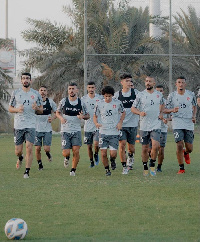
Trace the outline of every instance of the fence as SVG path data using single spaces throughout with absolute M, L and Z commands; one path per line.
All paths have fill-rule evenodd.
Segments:
M 154 0 L 106 1 L 94 1 L 85 0 L 84 10 L 85 16 L 85 67 L 84 86 L 86 91 L 87 81 L 94 80 L 96 84 L 99 93 L 104 85 L 112 85 L 117 91 L 120 87 L 119 74 L 124 71 L 132 73 L 135 87 L 139 90 L 144 90 L 144 76 L 151 74 L 156 78 L 158 84 L 163 84 L 166 90 L 166 94 L 174 90 L 176 77 L 181 76 L 185 76 L 188 81 L 188 89 L 196 92 L 200 85 L 199 77 L 200 43 L 200 1 L 194 0 L 191 1 L 187 0 Z

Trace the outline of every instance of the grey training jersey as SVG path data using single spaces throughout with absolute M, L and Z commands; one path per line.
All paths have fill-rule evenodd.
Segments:
M 22 88 L 19 88 L 12 93 L 9 105 L 17 108 L 22 105 L 24 106 L 24 110 L 23 113 L 15 113 L 14 118 L 14 128 L 16 129 L 35 128 L 36 124 L 36 117 L 35 110 L 32 109 L 32 105 L 33 105 L 35 101 L 37 105 L 40 106 L 42 105 L 42 100 L 41 96 L 38 91 L 35 90 L 31 88 L 29 92 L 25 92 Z
M 105 100 L 102 100 L 96 103 L 95 110 L 95 114 L 98 118 L 98 123 L 102 124 L 102 126 L 99 130 L 100 134 L 113 135 L 119 135 L 119 132 L 116 127 L 120 119 L 122 113 L 125 111 L 121 102 L 122 101 L 120 101 L 116 99 L 114 97 L 110 103 L 106 103 Z
M 140 116 L 140 130 L 145 131 L 151 131 L 157 129 L 161 129 L 161 121 L 158 117 L 160 113 L 160 105 L 164 104 L 164 101 L 162 93 L 156 90 L 152 93 L 147 92 L 146 88 L 145 90 L 139 93 L 138 94 L 133 104 L 133 106 L 142 112 L 144 112 L 147 114 L 144 117 Z
M 63 108 L 65 104 L 66 100 L 66 98 L 63 98 L 60 102 L 58 106 L 57 111 L 60 112 L 64 119 L 66 119 L 66 123 L 65 124 L 61 124 L 61 132 L 73 133 L 79 131 L 81 131 L 81 120 L 76 116 L 72 116 L 63 114 Z M 86 108 L 85 104 L 81 102 L 81 103 L 83 114 L 84 115 L 88 113 Z M 78 98 L 74 101 L 70 101 L 69 99 L 69 103 L 73 106 L 76 106 L 78 103 Z
M 48 117 L 52 115 L 51 114 L 45 115 L 44 116 L 46 101 L 47 100 L 43 101 L 42 100 L 43 110 L 43 114 L 41 115 L 37 115 L 36 124 L 36 131 L 39 132 L 48 132 L 52 131 L 52 128 L 51 123 L 48 122 Z M 57 106 L 55 102 L 51 99 L 48 99 L 51 107 L 52 112 L 56 112 L 57 108 Z
M 95 108 L 97 102 L 103 99 L 103 96 L 95 93 L 95 97 L 94 98 L 90 98 L 88 94 L 84 96 L 81 98 L 82 102 L 86 105 L 87 110 L 90 116 L 91 117 L 87 120 L 85 120 L 84 131 L 87 132 L 93 132 L 97 129 L 93 121 L 93 117 Z
M 126 114 L 125 119 L 124 119 L 122 127 L 137 127 L 138 125 L 139 120 L 139 116 L 135 114 L 132 111 L 131 113 L 131 108 L 125 108 Z M 129 91 L 125 93 L 126 92 L 122 92 L 122 95 L 125 97 L 130 97 L 131 95 L 131 88 Z M 119 91 L 117 91 L 114 96 L 114 98 L 118 99 L 119 95 Z M 136 89 L 134 89 L 136 95 L 140 92 Z
M 167 108 L 170 109 L 174 108 L 175 107 L 179 107 L 179 109 L 177 113 L 171 113 L 172 117 L 172 125 L 173 129 L 179 129 L 194 130 L 194 123 L 192 122 L 193 110 L 193 106 L 195 106 L 197 105 L 196 98 L 194 93 L 188 90 L 185 90 L 185 93 L 182 95 L 178 94 L 177 91 L 175 91 L 169 94 L 167 101 Z

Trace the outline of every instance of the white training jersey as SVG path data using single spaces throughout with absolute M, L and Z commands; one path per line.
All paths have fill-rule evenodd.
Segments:
M 85 120 L 84 129 L 85 132 L 93 132 L 97 129 L 93 121 L 93 117 L 96 104 L 96 102 L 97 102 L 103 99 L 103 96 L 95 93 L 95 94 L 94 98 L 90 98 L 88 94 L 86 95 L 81 98 L 82 102 L 86 105 L 87 110 L 90 116 L 91 117 L 87 120 Z
M 35 89 L 30 88 L 30 91 L 26 92 L 21 88 L 19 88 L 12 93 L 9 105 L 16 108 L 20 107 L 22 104 L 24 107 L 24 111 L 21 113 L 15 113 L 14 116 L 14 128 L 16 129 L 35 128 L 36 124 L 36 117 L 35 110 L 33 110 L 32 106 L 36 101 L 37 106 L 41 106 L 42 104 L 42 98 L 38 91 L 34 90 Z
M 71 101 L 67 98 L 63 98 L 60 102 L 58 106 L 57 111 L 61 113 L 66 122 L 65 124 L 61 124 L 61 132 L 73 133 L 79 131 L 81 131 L 81 121 L 77 116 L 82 110 L 84 116 L 85 115 L 88 113 L 85 105 L 78 97 L 75 101 Z M 68 112 L 68 114 L 64 114 L 67 112 Z M 67 102 L 67 106 L 66 104 Z
M 177 113 L 171 113 L 172 117 L 172 125 L 173 129 L 179 129 L 194 130 L 194 123 L 192 122 L 193 110 L 193 106 L 195 106 L 197 105 L 196 98 L 194 92 L 188 91 L 190 90 L 185 90 L 185 93 L 182 95 L 178 94 L 177 90 L 169 94 L 167 101 L 167 108 L 170 109 L 174 108 L 175 107 L 179 107 L 179 109 Z
M 47 98 L 46 100 L 42 102 L 43 108 L 43 114 L 37 114 L 36 127 L 36 131 L 39 132 L 50 132 L 52 131 L 52 127 L 51 123 L 48 122 L 48 117 L 52 115 L 51 114 L 52 112 L 56 112 L 57 108 L 57 106 L 55 102 L 51 99 Z
M 160 105 L 164 104 L 164 101 L 162 93 L 156 90 L 152 93 L 147 92 L 146 88 L 145 90 L 139 93 L 138 94 L 133 104 L 133 106 L 142 112 L 146 112 L 146 116 L 140 116 L 140 130 L 145 131 L 151 131 L 157 129 L 161 129 L 161 120 L 158 118 L 160 113 Z
M 124 106 L 125 112 L 126 110 L 126 115 L 124 120 L 123 123 L 122 127 L 137 127 L 138 125 L 139 120 L 139 116 L 135 114 L 132 112 L 131 111 L 131 107 L 129 108 L 125 108 Z M 122 92 L 123 97 L 125 98 L 129 98 L 131 95 L 131 89 L 127 92 Z M 114 96 L 114 98 L 118 99 L 119 97 L 119 91 L 117 91 Z M 137 89 L 134 89 L 135 93 L 136 96 L 139 92 Z M 132 101 L 134 101 L 133 99 Z
M 103 126 L 99 128 L 99 133 L 109 135 L 119 135 L 119 132 L 116 127 L 120 119 L 122 113 L 125 111 L 121 102 L 122 101 L 120 101 L 116 99 L 114 97 L 110 103 L 106 103 L 104 99 L 96 103 L 95 110 L 94 112 L 98 119 L 98 123 L 99 123 Z

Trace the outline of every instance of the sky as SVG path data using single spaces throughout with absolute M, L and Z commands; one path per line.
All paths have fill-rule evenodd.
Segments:
M 72 5 L 71 0 L 8 0 L 8 38 L 16 38 L 16 45 L 18 50 L 22 50 L 24 49 L 31 48 L 32 44 L 28 43 L 23 40 L 21 36 L 21 32 L 29 28 L 28 24 L 26 23 L 26 19 L 29 18 L 41 20 L 45 20 L 49 19 L 52 22 L 56 21 L 58 23 L 65 24 L 70 27 L 70 19 L 67 15 L 62 12 L 62 7 Z M 187 12 L 187 6 L 191 3 L 195 8 L 198 14 L 200 14 L 200 0 L 172 0 L 173 14 L 177 11 L 181 12 L 180 11 L 180 7 Z M 5 6 L 6 0 L 0 0 L 0 38 L 5 38 Z M 136 7 L 143 7 L 143 8 L 149 4 L 149 0 L 129 0 L 130 4 Z M 161 0 L 161 13 L 166 16 L 169 12 L 168 4 L 169 0 Z M 21 62 L 18 56 L 17 58 L 17 62 Z M 120 0 L 116 0 L 117 3 Z

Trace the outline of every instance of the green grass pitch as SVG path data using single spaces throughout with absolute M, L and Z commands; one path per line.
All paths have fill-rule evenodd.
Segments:
M 16 170 L 15 166 L 17 158 L 14 153 L 13 135 L 0 135 L 0 235 L 0 241 L 8 241 L 4 233 L 4 227 L 9 218 L 18 217 L 24 219 L 28 225 L 28 233 L 24 241 L 89 241 L 93 242 L 104 241 L 181 241 L 200 241 L 200 184 L 199 180 L 200 168 L 200 135 L 196 132 L 194 144 L 194 150 L 191 156 L 191 165 L 185 165 L 186 174 L 176 175 L 179 168 L 176 158 L 176 146 L 172 134 L 169 132 L 165 153 L 163 172 L 154 177 L 143 177 L 142 172 L 143 168 L 141 160 L 141 145 L 137 143 L 134 170 L 130 171 L 128 175 L 121 175 L 122 169 L 118 155 L 117 162 L 117 169 L 113 171 L 111 177 L 106 177 L 102 163 L 93 168 L 89 168 L 89 162 L 86 145 L 81 146 L 80 159 L 75 177 L 69 177 L 70 168 L 64 169 L 61 152 L 60 135 L 53 135 L 52 152 L 53 162 L 49 163 L 43 151 L 42 155 L 44 167 L 44 171 L 38 171 L 38 166 L 34 156 L 34 161 L 30 173 L 30 179 L 23 179 L 24 163 L 20 170 Z

